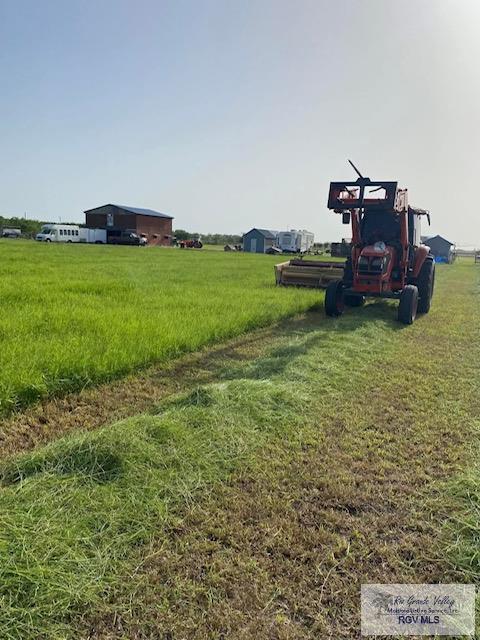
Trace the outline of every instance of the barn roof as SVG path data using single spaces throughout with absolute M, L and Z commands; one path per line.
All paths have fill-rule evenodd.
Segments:
M 269 239 L 275 239 L 276 237 L 277 232 L 275 231 L 264 229 L 257 228 L 253 228 L 248 232 L 246 233 L 251 233 L 252 231 L 256 231 L 258 232 L 266 238 Z
M 130 212 L 138 215 L 142 215 L 162 218 L 173 219 L 173 217 L 167 214 L 153 210 L 149 209 L 134 207 L 127 205 L 123 205 L 111 203 L 102 206 L 87 210 L 83 213 L 91 212 L 102 208 L 106 206 L 111 206 L 119 208 Z
M 454 246 L 454 243 L 451 242 L 446 239 L 442 236 L 438 235 L 433 235 L 435 236 L 422 236 L 422 242 L 426 242 L 439 239 L 447 243 L 451 246 Z

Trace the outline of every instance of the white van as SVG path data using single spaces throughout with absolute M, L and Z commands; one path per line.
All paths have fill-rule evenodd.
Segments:
M 36 241 L 53 242 L 68 242 L 66 243 L 80 242 L 79 225 L 47 224 L 42 226 L 41 230 L 36 236 Z

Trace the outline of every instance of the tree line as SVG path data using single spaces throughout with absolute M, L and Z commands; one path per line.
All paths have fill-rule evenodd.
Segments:
M 20 229 L 22 235 L 29 237 L 33 237 L 39 232 L 41 228 L 46 222 L 16 217 L 8 217 L 0 216 L 0 228 L 11 228 Z
M 191 232 L 181 229 L 176 229 L 173 233 L 174 237 L 179 241 L 191 239 L 201 239 L 203 244 L 222 245 L 231 244 L 233 245 L 242 243 L 242 236 L 233 234 L 203 234 L 196 232 Z

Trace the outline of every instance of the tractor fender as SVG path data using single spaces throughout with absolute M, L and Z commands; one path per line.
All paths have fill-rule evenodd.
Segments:
M 424 245 L 420 245 L 416 251 L 415 256 L 412 275 L 415 279 L 418 276 L 427 256 L 429 255 L 430 249 L 429 247 Z

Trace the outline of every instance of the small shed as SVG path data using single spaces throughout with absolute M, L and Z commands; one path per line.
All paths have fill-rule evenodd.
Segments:
M 423 242 L 430 248 L 431 252 L 435 257 L 436 261 L 452 263 L 455 258 L 455 245 L 451 242 L 439 235 L 436 235 L 431 237 L 423 238 Z
M 277 234 L 276 231 L 254 228 L 243 235 L 243 249 L 245 252 L 260 253 L 265 253 L 267 249 L 274 246 Z

